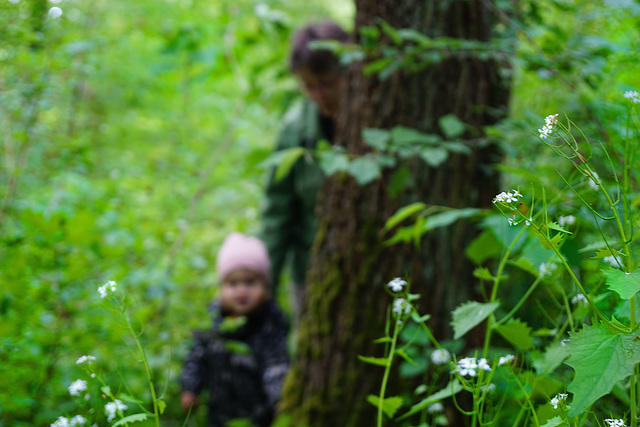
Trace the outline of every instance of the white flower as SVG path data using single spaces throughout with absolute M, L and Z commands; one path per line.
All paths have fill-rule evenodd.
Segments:
M 569 216 L 562 216 L 558 218 L 558 224 L 563 227 L 568 225 L 572 225 L 575 223 L 576 217 L 572 215 L 567 215 Z
M 105 412 L 105 413 L 108 417 L 109 422 L 113 420 L 116 416 L 117 410 L 123 411 L 127 409 L 128 407 L 119 400 L 117 399 L 116 398 L 115 402 L 110 402 L 106 404 L 104 408 Z
M 89 355 L 82 355 L 76 362 L 76 364 L 82 364 L 86 362 L 89 363 L 92 361 L 94 361 L 97 359 L 93 356 Z
M 600 180 L 599 175 L 595 172 L 591 172 L 590 175 L 588 183 L 589 187 L 594 190 L 598 190 L 600 182 Z
M 450 355 L 449 351 L 445 349 L 435 349 L 431 354 L 431 360 L 434 364 L 439 365 L 443 364 L 448 363 L 451 358 Z
M 502 192 L 494 197 L 493 202 L 494 204 L 499 203 L 511 203 L 517 201 L 519 197 L 520 198 L 523 197 L 519 192 L 518 190 L 513 190 L 510 192 Z
M 71 427 L 71 426 L 68 419 L 65 417 L 61 417 L 63 416 L 59 417 L 58 418 L 54 423 L 50 424 L 50 427 Z
M 53 19 L 56 19 L 60 17 L 63 13 L 62 9 L 56 6 L 51 8 L 50 8 L 48 12 L 49 16 Z
M 444 407 L 442 403 L 438 402 L 428 406 L 427 411 L 429 413 L 440 413 L 444 411 Z
M 517 226 L 518 224 L 518 222 L 513 219 L 515 218 L 507 218 L 508 222 L 510 226 Z
M 552 272 L 556 270 L 557 269 L 557 265 L 550 263 L 541 263 L 538 272 L 540 277 L 546 277 L 551 276 Z
M 387 285 L 391 290 L 393 293 L 401 292 L 403 289 L 407 284 L 407 282 L 398 277 L 389 282 Z
M 550 404 L 554 406 L 554 409 L 557 409 L 558 405 L 565 400 L 568 396 L 567 394 L 561 393 L 560 393 L 550 400 Z
M 581 293 L 580 293 L 571 298 L 571 303 L 574 304 L 578 304 L 578 303 L 586 305 L 587 304 L 587 300 L 585 296 Z
M 109 293 L 115 293 L 117 286 L 115 281 L 109 281 L 102 286 L 98 288 L 98 291 L 100 295 L 100 298 L 103 299 L 107 297 Z
M 79 415 L 75 415 L 70 421 L 70 425 L 73 427 L 74 426 L 80 426 L 85 424 L 86 423 L 86 419 Z
M 470 357 L 468 358 L 464 358 L 458 361 L 458 364 L 456 370 L 462 376 L 469 376 L 473 377 L 477 375 L 477 370 L 481 369 L 486 370 L 491 370 L 490 366 L 487 363 L 486 359 L 482 358 L 478 362 L 475 357 Z
M 640 103 L 640 94 L 636 91 L 627 91 L 624 93 L 624 97 L 630 100 L 631 102 L 636 103 Z
M 542 129 L 538 129 L 539 135 L 540 138 L 545 139 L 549 136 L 550 136 L 553 130 L 553 127 L 557 121 L 557 118 L 558 114 L 552 114 L 554 115 L 550 115 L 545 118 L 545 124 Z
M 618 268 L 622 265 L 622 260 L 620 256 L 618 255 L 611 255 L 606 257 L 605 258 L 604 256 L 603 261 L 607 263 L 613 267 Z
M 626 427 L 626 423 L 625 423 L 624 419 L 606 419 L 604 420 L 605 422 L 610 427 Z
M 501 365 L 506 364 L 511 363 L 514 359 L 515 361 L 515 356 L 510 354 L 505 356 L 500 357 L 498 364 L 498 366 L 503 366 Z
M 397 298 L 394 300 L 392 312 L 393 311 L 397 316 L 402 316 L 403 314 L 407 314 L 411 313 L 411 306 L 405 299 L 401 298 Z
M 71 396 L 80 396 L 80 392 L 83 391 L 87 390 L 87 382 L 83 380 L 79 379 L 76 379 L 68 388 L 69 392 Z

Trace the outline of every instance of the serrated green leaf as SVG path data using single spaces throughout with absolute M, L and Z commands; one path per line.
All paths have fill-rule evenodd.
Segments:
M 364 156 L 356 159 L 350 163 L 348 173 L 354 177 L 358 184 L 362 186 L 370 183 L 381 176 L 381 170 L 379 165 L 371 156 Z
M 488 268 L 484 267 L 478 267 L 474 269 L 473 273 L 474 277 L 481 279 L 481 280 L 494 281 L 495 277 L 489 272 Z
M 548 228 L 551 229 L 564 233 L 569 234 L 573 234 L 573 233 L 567 230 L 555 222 L 550 222 L 546 224 L 547 229 Z
M 465 125 L 459 118 L 452 114 L 451 114 L 440 117 L 438 121 L 441 129 L 445 135 L 449 138 L 455 138 L 459 136 L 463 133 L 465 129 Z
M 161 400 L 157 400 L 156 402 L 157 404 L 158 410 L 160 414 L 163 414 L 167 406 L 165 401 Z
M 631 273 L 627 273 L 617 269 L 610 269 L 608 270 L 603 270 L 603 272 L 606 277 L 606 283 L 609 289 L 618 293 L 621 298 L 630 298 L 640 291 L 640 270 L 637 270 Z
M 449 384 L 439 391 L 425 398 L 421 401 L 411 407 L 409 411 L 398 418 L 398 422 L 399 421 L 421 411 L 430 405 L 452 396 L 460 392 L 463 388 L 457 379 L 455 379 L 449 383 Z
M 532 353 L 530 354 L 533 361 L 533 365 L 538 375 L 544 375 L 551 374 L 556 368 L 560 366 L 569 355 L 567 346 L 559 343 L 548 346 L 544 353 Z
M 381 150 L 386 150 L 388 143 L 390 140 L 390 131 L 385 129 L 369 128 L 365 128 L 362 132 L 362 138 L 370 147 L 375 148 Z
M 433 167 L 437 167 L 447 160 L 449 153 L 445 148 L 439 147 L 429 147 L 420 151 L 420 156 L 429 166 Z
M 514 261 L 509 261 L 509 264 L 517 267 L 524 271 L 529 273 L 537 277 L 539 274 L 539 270 L 535 268 L 531 260 L 531 259 L 525 257 L 521 257 Z
M 400 208 L 392 217 L 387 220 L 385 225 L 385 229 L 390 229 L 394 227 L 407 218 L 425 209 L 426 205 L 421 202 L 417 202 Z
M 634 342 L 635 334 L 614 333 L 600 323 L 592 326 L 588 325 L 578 332 L 570 332 L 570 340 L 568 344 L 570 356 L 566 363 L 575 370 L 575 377 L 568 387 L 568 391 L 574 394 L 573 400 L 569 412 L 569 417 L 574 417 L 586 410 L 599 398 L 610 392 L 616 383 L 625 379 L 633 373 L 633 368 L 640 360 L 640 347 Z
M 567 425 L 563 419 L 559 416 L 557 416 L 547 420 L 547 422 L 541 427 L 559 427 L 565 425 Z
M 363 361 L 363 362 L 375 365 L 380 366 L 386 367 L 388 363 L 388 359 L 386 358 L 372 357 L 367 357 L 359 355 L 358 356 L 359 360 Z
M 562 241 L 564 237 L 564 234 L 556 234 L 556 235 L 551 238 L 552 239 L 547 239 L 547 237 L 540 235 L 536 236 L 544 248 L 548 250 L 553 250 L 553 249 L 558 247 Z
M 605 249 L 600 249 L 596 250 L 596 254 L 590 259 L 600 259 L 615 255 L 620 256 L 624 256 L 624 254 L 623 253 L 619 251 L 614 249 L 604 248 Z
M 451 323 L 455 332 L 454 339 L 457 339 L 461 337 L 474 327 L 481 323 L 483 321 L 501 305 L 496 301 L 488 303 L 481 303 L 474 301 L 469 301 L 456 308 L 452 313 L 453 319 Z
M 396 396 L 385 398 L 382 402 L 382 409 L 386 416 L 391 419 L 395 414 L 400 407 L 402 407 L 403 402 L 402 398 Z M 375 407 L 379 407 L 380 399 L 379 397 L 371 394 L 367 396 L 367 401 Z
M 529 350 L 532 346 L 532 338 L 531 334 L 532 328 L 518 319 L 513 319 L 505 324 L 500 325 L 494 328 L 504 338 L 517 348 L 524 350 Z
M 121 425 L 123 425 L 129 423 L 143 421 L 147 419 L 148 415 L 145 413 L 138 413 L 140 414 L 136 414 L 125 417 L 119 420 L 110 427 L 115 427 Z

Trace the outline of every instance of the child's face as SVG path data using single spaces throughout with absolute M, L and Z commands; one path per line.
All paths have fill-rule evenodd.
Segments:
M 230 272 L 225 278 L 221 286 L 221 299 L 222 307 L 232 315 L 237 316 L 247 315 L 262 305 L 267 300 L 268 296 L 267 286 L 263 277 L 259 274 L 253 271 L 244 269 L 241 269 Z
M 323 115 L 331 117 L 336 115 L 339 110 L 341 93 L 344 86 L 344 77 L 337 73 L 315 74 L 307 68 L 302 68 L 296 71 L 296 75 L 300 78 L 305 92 L 318 107 Z

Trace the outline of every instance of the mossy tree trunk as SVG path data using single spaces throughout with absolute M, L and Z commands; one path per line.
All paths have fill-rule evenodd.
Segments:
M 487 206 L 498 190 L 499 176 L 490 165 L 500 160 L 500 152 L 483 138 L 483 127 L 494 123 L 505 113 L 508 96 L 508 86 L 495 60 L 481 60 L 476 55 L 453 56 L 419 72 L 398 71 L 385 80 L 363 75 L 361 65 L 350 69 L 337 130 L 337 144 L 344 146 L 349 153 L 362 154 L 371 150 L 362 142 L 361 133 L 366 128 L 412 127 L 427 133 L 440 133 L 438 118 L 452 113 L 468 125 L 464 136 L 472 146 L 472 154 L 451 154 L 446 162 L 438 168 L 427 167 L 420 159 L 409 162 L 410 178 L 404 192 L 392 198 L 388 189 L 394 171 L 385 171 L 382 178 L 367 186 L 360 186 L 349 176 L 335 176 L 326 180 L 318 199 L 319 228 L 310 265 L 305 309 L 300 325 L 297 354 L 283 392 L 282 410 L 292 416 L 294 425 L 325 426 L 374 426 L 375 409 L 365 401 L 368 393 L 378 394 L 383 369 L 359 362 L 357 355 L 382 356 L 383 347 L 371 341 L 383 335 L 387 306 L 391 301 L 383 286 L 396 276 L 411 279 L 412 291 L 422 294 L 421 312 L 433 314 L 432 327 L 438 336 L 445 337 L 449 334 L 450 311 L 474 294 L 476 283 L 463 251 L 475 233 L 468 223 L 459 223 L 425 236 L 419 250 L 411 245 L 386 247 L 383 242 L 391 236 L 383 230 L 384 222 L 400 207 L 414 201 L 453 207 Z M 395 28 L 411 28 L 432 37 L 442 36 L 489 41 L 495 17 L 491 1 L 474 0 L 445 2 L 437 0 L 357 0 L 356 28 L 375 25 L 382 19 Z

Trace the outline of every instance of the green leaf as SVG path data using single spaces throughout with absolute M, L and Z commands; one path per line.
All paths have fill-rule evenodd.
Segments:
M 144 402 L 140 400 L 135 398 L 134 397 L 124 393 L 118 393 L 118 398 L 123 401 L 127 402 L 134 403 L 142 404 Z
M 392 338 L 388 337 L 384 337 L 377 339 L 373 341 L 373 343 L 378 344 L 383 343 L 387 343 L 392 342 Z
M 289 172 L 295 163 L 305 152 L 305 148 L 301 147 L 293 147 L 282 151 L 284 152 L 277 167 L 274 178 L 277 181 L 279 181 L 285 177 Z
M 560 366 L 569 355 L 567 346 L 560 343 L 556 343 L 551 345 L 545 350 L 544 354 L 538 353 L 530 353 L 531 357 L 533 361 L 533 365 L 538 375 L 544 375 L 551 374 L 556 368 Z
M 112 389 L 108 386 L 103 386 L 102 388 L 101 386 L 101 391 L 106 395 L 110 397 L 113 397 L 111 390 Z
M 411 316 L 412 320 L 417 323 L 421 323 L 425 322 L 431 318 L 431 316 L 430 314 L 426 314 L 422 316 L 419 316 L 416 312 L 412 312 Z
M 439 147 L 429 147 L 421 150 L 420 155 L 423 160 L 429 165 L 433 167 L 437 167 L 447 160 L 448 156 L 448 152 L 445 148 Z
M 503 248 L 503 244 L 497 239 L 494 233 L 491 229 L 485 229 L 480 235 L 473 240 L 466 249 L 466 255 L 474 264 L 479 265 L 484 263 L 487 259 L 499 256 L 502 252 Z
M 363 362 L 375 365 L 380 366 L 386 367 L 388 363 L 388 359 L 386 358 L 372 357 L 367 357 L 359 355 L 358 356 L 359 360 L 363 361 Z
M 407 362 L 413 364 L 415 364 L 414 360 L 408 355 L 404 349 L 400 348 L 395 351 L 395 353 Z
M 226 340 L 224 344 L 225 349 L 230 352 L 243 355 L 247 355 L 252 353 L 252 351 L 248 344 L 244 342 L 235 340 Z
M 536 236 L 544 248 L 548 250 L 552 250 L 555 248 L 557 248 L 563 239 L 564 238 L 564 234 L 559 233 L 550 239 L 547 239 L 547 237 L 542 235 L 538 235 Z
M 453 114 L 442 116 L 439 120 L 439 125 L 443 132 L 447 138 L 455 138 L 459 136 L 464 132 L 465 128 L 465 124 Z
M 354 177 L 359 185 L 363 186 L 373 181 L 381 176 L 381 170 L 379 165 L 372 157 L 366 156 L 364 157 L 360 157 L 351 162 L 349 166 L 349 174 Z
M 382 401 L 382 410 L 387 417 L 391 419 L 395 414 L 400 407 L 402 407 L 403 401 L 401 397 L 394 396 L 386 398 Z M 367 396 L 367 401 L 373 405 L 374 407 L 378 408 L 380 403 L 380 398 L 377 396 L 371 394 Z
M 559 427 L 565 425 L 567 425 L 563 419 L 559 416 L 557 416 L 547 420 L 547 422 L 541 427 Z
M 482 210 L 475 208 L 466 208 L 462 209 L 452 209 L 439 214 L 432 215 L 427 218 L 426 223 L 422 230 L 422 234 L 433 229 L 450 225 L 460 219 L 474 216 L 480 213 Z
M 446 386 L 441 390 L 425 398 L 421 401 L 411 407 L 409 411 L 398 418 L 398 422 L 399 421 L 421 411 L 425 408 L 432 404 L 454 395 L 461 391 L 463 388 L 457 379 L 455 379 Z
M 473 273 L 474 277 L 478 278 L 482 280 L 493 281 L 495 280 L 495 277 L 489 272 L 488 268 L 484 267 L 478 267 L 474 269 Z
M 326 176 L 330 176 L 338 172 L 346 172 L 349 167 L 349 163 L 348 156 L 343 152 L 332 149 L 324 151 L 319 154 L 319 163 L 322 170 Z
M 573 234 L 573 233 L 567 230 L 555 222 L 550 222 L 546 224 L 547 229 L 548 228 L 551 229 L 564 233 L 569 234 Z
M 395 28 L 394 28 L 385 21 L 380 19 L 380 24 L 384 33 L 388 35 L 390 37 L 394 44 L 398 45 L 398 46 L 402 44 L 402 39 Z
M 621 252 L 614 249 L 604 248 L 606 249 L 600 249 L 596 251 L 596 254 L 590 259 L 600 259 L 615 255 L 621 256 L 625 255 Z M 582 249 L 581 252 L 583 251 Z
M 529 350 L 532 346 L 532 338 L 531 334 L 532 328 L 518 319 L 513 319 L 505 324 L 495 327 L 496 331 L 517 348 L 524 350 Z
M 640 360 L 640 346 L 634 341 L 635 334 L 612 333 L 605 325 L 597 324 L 592 326 L 588 325 L 578 332 L 569 332 L 570 340 L 568 344 L 570 356 L 565 363 L 575 369 L 575 376 L 568 389 L 574 396 L 569 413 L 569 417 L 574 417 L 586 410 L 599 398 L 610 392 L 616 383 L 625 379 L 633 373 L 633 368 Z
M 385 229 L 389 230 L 394 227 L 407 218 L 425 209 L 426 205 L 421 202 L 417 202 L 401 208 L 390 218 L 386 221 L 385 225 Z
M 158 400 L 156 401 L 158 409 L 158 410 L 160 414 L 163 414 L 167 406 L 165 401 L 163 400 Z
M 462 304 L 453 311 L 453 319 L 451 323 L 455 331 L 454 339 L 458 339 L 467 333 L 471 329 L 479 324 L 498 308 L 500 304 L 496 301 L 488 303 L 480 303 L 476 301 L 469 301 L 469 302 Z
M 606 276 L 606 283 L 609 289 L 618 293 L 620 297 L 625 299 L 633 297 L 640 289 L 640 269 L 633 272 L 629 273 L 614 268 L 607 270 L 603 270 L 604 275 Z
M 362 132 L 362 137 L 365 142 L 370 146 L 377 149 L 382 150 L 386 150 L 388 143 L 390 140 L 390 133 L 387 129 L 365 128 Z
M 125 417 L 121 419 L 112 425 L 111 427 L 115 427 L 121 425 L 134 422 L 143 421 L 147 419 L 148 415 L 145 413 L 138 413 L 140 414 L 136 414 Z
M 400 146 L 410 146 L 416 144 L 422 144 L 431 145 L 440 141 L 440 138 L 436 135 L 423 133 L 415 129 L 401 126 L 396 126 L 391 131 L 391 138 L 394 144 Z

